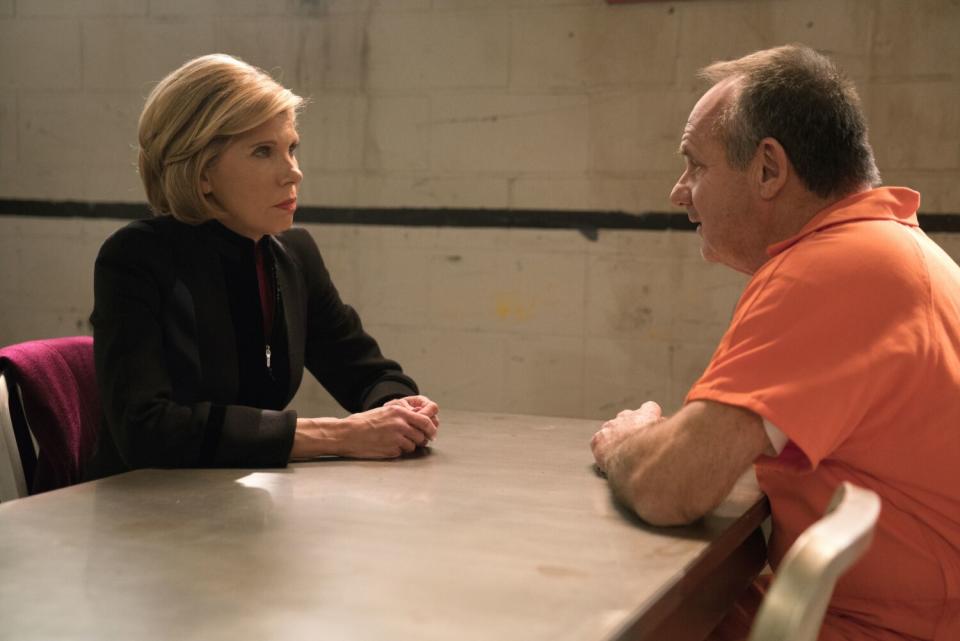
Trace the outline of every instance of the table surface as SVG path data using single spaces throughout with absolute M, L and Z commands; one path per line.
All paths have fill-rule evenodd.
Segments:
M 646 617 L 661 616 L 665 603 L 680 604 L 691 580 L 715 566 L 745 541 L 766 515 L 765 500 L 746 476 L 717 511 L 689 527 L 650 528 L 615 504 L 605 481 L 594 472 L 588 442 L 598 422 L 573 419 L 444 411 L 439 437 L 429 452 L 412 458 L 385 462 L 334 459 L 296 464 L 281 470 L 142 470 L 0 505 L 0 639 L 370 639 L 539 639 L 552 641 L 614 639 L 643 627 Z

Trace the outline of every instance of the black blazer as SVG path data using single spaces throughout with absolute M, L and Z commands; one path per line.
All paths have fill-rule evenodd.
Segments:
M 364 411 L 394 398 L 417 393 L 417 386 L 396 363 L 383 357 L 375 340 L 365 332 L 355 310 L 342 302 L 312 238 L 305 230 L 295 228 L 270 239 L 282 309 L 281 335 L 287 344 L 285 387 L 274 410 L 237 404 L 240 372 L 237 335 L 227 288 L 224 259 L 244 249 L 237 236 L 214 220 L 194 227 L 165 216 L 130 223 L 105 241 L 95 263 L 94 343 L 96 370 L 104 415 L 96 451 L 83 476 L 90 479 L 141 467 L 282 467 L 289 461 L 297 415 L 282 408 L 295 396 L 305 365 L 341 405 L 350 412 Z M 245 241 L 251 253 L 253 241 Z

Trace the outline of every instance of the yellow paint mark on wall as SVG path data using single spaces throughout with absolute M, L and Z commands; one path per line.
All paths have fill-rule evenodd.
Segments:
M 498 318 L 502 320 L 527 321 L 533 314 L 535 304 L 532 302 L 525 301 L 513 293 L 506 292 L 495 295 L 495 313 Z

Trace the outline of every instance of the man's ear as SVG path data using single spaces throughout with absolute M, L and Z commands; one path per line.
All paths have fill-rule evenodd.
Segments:
M 757 186 L 760 197 L 766 200 L 774 198 L 781 190 L 786 183 L 788 175 L 791 169 L 788 157 L 782 145 L 774 138 L 768 137 L 761 140 L 758 147 L 756 160 L 759 164 L 757 171 Z

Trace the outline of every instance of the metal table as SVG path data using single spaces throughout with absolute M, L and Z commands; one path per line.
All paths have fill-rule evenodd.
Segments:
M 700 639 L 763 565 L 765 551 L 758 527 L 769 511 L 765 500 L 747 476 L 715 513 L 688 528 L 650 528 L 614 504 L 605 481 L 594 473 L 588 442 L 598 423 L 586 420 L 444 411 L 440 436 L 428 453 L 399 461 L 379 462 L 334 459 L 296 464 L 281 470 L 142 470 L 0 505 L 0 639 L 191 639 L 472 640 Z

